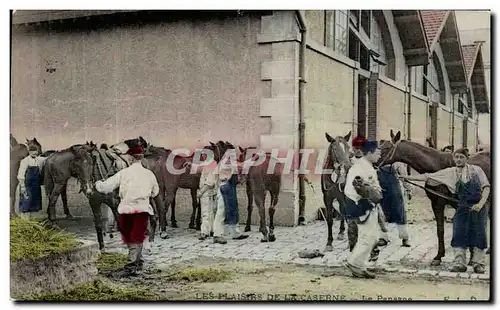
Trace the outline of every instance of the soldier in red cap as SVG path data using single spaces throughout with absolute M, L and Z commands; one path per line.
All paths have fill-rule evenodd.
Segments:
M 144 157 L 142 146 L 129 149 L 127 153 L 133 157 L 132 164 L 127 168 L 121 170 L 111 177 L 104 181 L 97 181 L 95 187 L 98 192 L 105 193 L 112 193 L 115 189 L 119 188 L 120 203 L 118 207 L 118 223 L 119 229 L 122 235 L 122 239 L 129 249 L 129 263 L 125 267 L 126 274 L 133 273 L 141 269 L 143 265 L 142 254 L 143 244 L 145 240 L 148 226 L 149 216 L 155 214 L 155 211 L 150 200 L 153 199 L 156 206 L 160 206 L 161 202 L 158 183 L 156 177 L 153 172 L 143 167 L 141 162 Z

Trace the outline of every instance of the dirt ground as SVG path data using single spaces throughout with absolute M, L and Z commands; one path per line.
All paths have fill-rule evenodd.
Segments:
M 411 275 L 400 275 L 388 273 L 379 273 L 377 279 L 355 279 L 342 268 L 332 268 L 304 266 L 256 261 L 243 261 L 215 259 L 208 258 L 188 261 L 163 269 L 157 270 L 153 269 L 145 270 L 143 274 L 135 277 L 117 279 L 110 277 L 111 282 L 127 287 L 146 288 L 150 291 L 160 295 L 162 299 L 175 300 L 236 300 L 259 301 L 292 301 L 297 300 L 318 301 L 365 300 L 379 301 L 384 300 L 489 300 L 489 283 L 475 280 L 448 279 L 445 284 L 442 279 L 438 282 L 434 279 Z M 230 278 L 212 281 L 208 280 L 172 281 L 167 275 L 189 270 L 191 274 L 202 273 L 209 268 L 216 270 L 227 270 Z

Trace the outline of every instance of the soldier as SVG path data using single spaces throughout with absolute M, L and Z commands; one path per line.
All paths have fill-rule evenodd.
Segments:
M 128 149 L 127 154 L 132 155 L 132 164 L 104 181 L 97 181 L 94 188 L 101 193 L 112 193 L 115 189 L 119 188 L 120 203 L 118 207 L 118 223 L 119 229 L 122 235 L 122 239 L 129 249 L 129 262 L 125 267 L 124 271 L 125 275 L 135 272 L 143 268 L 142 252 L 147 230 L 150 215 L 158 214 L 153 208 L 150 200 L 154 198 L 154 205 L 161 206 L 161 200 L 159 194 L 159 188 L 156 177 L 153 172 L 145 168 L 141 162 L 144 157 L 142 147 Z
M 356 161 L 347 174 L 345 191 L 346 201 L 346 219 L 356 221 L 358 232 L 358 239 L 352 251 L 351 257 L 347 260 L 346 265 L 355 277 L 373 278 L 376 276 L 367 270 L 367 264 L 371 253 L 377 242 L 380 229 L 379 222 L 379 210 L 376 205 L 380 202 L 382 195 L 378 179 L 377 173 L 373 166 L 380 158 L 380 152 L 377 141 L 365 141 L 362 145 L 361 149 L 363 156 Z
M 485 273 L 485 249 L 487 248 L 486 227 L 486 221 L 487 211 L 485 205 L 490 193 L 490 184 L 484 172 L 479 166 L 466 163 L 469 156 L 467 149 L 459 149 L 454 152 L 454 159 L 456 166 L 443 169 L 434 173 L 414 176 L 401 176 L 402 179 L 418 181 L 425 181 L 429 180 L 447 185 L 450 191 L 458 196 L 457 210 L 453 220 L 453 233 L 451 245 L 455 253 L 455 259 L 450 271 L 455 272 L 464 272 L 467 270 L 466 261 L 466 249 L 473 247 L 472 265 L 475 273 Z

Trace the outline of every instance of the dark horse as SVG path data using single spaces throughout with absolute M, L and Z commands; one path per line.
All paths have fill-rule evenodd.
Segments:
M 164 181 L 164 189 L 160 188 L 160 192 L 164 192 L 165 208 L 163 209 L 165 218 L 164 219 L 166 222 L 166 211 L 167 213 L 170 205 L 171 213 L 171 226 L 175 228 L 178 227 L 175 216 L 176 193 L 179 188 L 189 189 L 191 194 L 192 204 L 192 212 L 189 224 L 189 228 L 199 230 L 201 225 L 201 209 L 197 197 L 197 192 L 199 185 L 201 175 L 201 171 L 196 171 L 196 173 L 191 173 L 191 169 L 189 168 L 189 164 L 193 163 L 195 153 L 186 156 L 180 155 L 171 155 L 172 151 L 168 149 L 155 147 L 158 150 L 160 150 L 165 158 L 171 158 L 174 169 L 180 169 L 185 168 L 185 172 L 178 174 L 171 173 L 167 168 L 162 174 Z M 222 154 L 226 151 L 229 146 L 225 143 L 220 141 L 215 144 L 211 142 L 209 146 L 204 146 L 202 150 L 208 150 L 214 153 L 214 159 L 217 163 L 220 159 Z M 161 169 L 165 168 L 163 164 Z
M 101 211 L 101 205 L 104 204 L 110 208 L 116 222 L 118 218 L 118 208 L 119 202 L 118 189 L 109 194 L 103 194 L 96 191 L 92 186 L 92 191 L 85 191 L 94 217 L 94 223 L 100 250 L 104 249 L 103 231 L 103 227 Z M 137 146 L 141 146 L 146 149 L 146 153 L 145 160 L 142 164 L 148 169 L 152 170 L 156 177 L 161 191 L 164 186 L 162 175 L 163 171 L 161 167 L 166 161 L 161 150 L 156 149 L 152 152 L 148 148 L 147 142 L 141 137 L 138 139 L 130 139 L 123 142 L 127 148 L 132 148 Z M 96 181 L 106 179 L 115 174 L 118 170 L 112 167 L 108 167 L 98 164 L 100 157 L 104 155 L 95 148 L 90 151 L 91 155 L 91 163 L 89 181 L 93 185 Z M 155 209 L 155 215 L 150 217 L 150 224 L 149 241 L 153 243 L 156 230 L 157 216 L 162 213 L 163 206 L 162 195 L 160 195 L 160 201 L 159 205 L 151 201 Z M 162 232 L 161 237 L 166 239 L 166 226 L 160 216 L 160 227 L 162 227 Z M 86 173 L 85 178 L 89 177 Z
M 381 164 L 391 164 L 397 162 L 402 162 L 407 164 L 419 173 L 432 173 L 450 167 L 455 166 L 452 153 L 439 151 L 411 141 L 400 140 L 401 133 L 399 131 L 395 136 L 391 129 L 391 141 L 381 141 Z M 426 190 L 426 195 L 430 199 L 437 226 L 438 244 L 438 253 L 431 263 L 434 266 L 440 265 L 442 257 L 445 257 L 444 236 L 444 211 L 445 205 L 449 205 L 456 209 L 456 202 L 446 199 Z M 490 152 L 481 152 L 472 155 L 469 159 L 467 163 L 476 165 L 482 168 L 491 183 L 491 159 Z M 431 186 L 425 183 L 425 187 L 446 196 L 455 198 L 454 196 L 445 185 Z M 491 193 L 487 203 L 488 213 L 491 214 Z
M 18 181 L 17 176 L 20 164 L 21 161 L 29 154 L 28 149 L 29 145 L 35 145 L 41 149 L 40 145 L 36 139 L 30 140 L 26 139 L 27 141 L 28 146 L 23 144 L 19 144 L 12 134 L 10 134 L 10 216 L 13 217 L 17 214 L 15 205 L 16 197 L 16 190 L 19 182 Z
M 258 209 L 260 221 L 259 226 L 259 231 L 264 235 L 260 242 L 273 242 L 277 239 L 274 234 L 274 222 L 275 206 L 277 205 L 281 186 L 281 179 L 283 171 L 283 163 L 276 163 L 272 172 L 268 173 L 269 166 L 271 162 L 272 158 L 271 154 L 267 152 L 260 155 L 264 155 L 263 162 L 250 166 L 248 173 L 244 178 L 246 181 L 246 189 L 248 201 L 247 211 L 248 209 L 245 232 L 250 231 L 252 208 L 252 203 L 254 199 Z M 239 163 L 246 160 L 250 160 L 254 161 L 259 159 L 259 150 L 256 147 L 240 148 L 241 153 L 238 158 Z M 268 191 L 271 198 L 269 209 L 269 233 L 266 226 L 265 200 Z M 249 150 L 255 150 L 257 151 L 250 159 L 248 154 Z
M 335 175 L 321 173 L 321 187 L 323 195 L 323 200 L 327 211 L 326 218 L 328 229 L 328 237 L 325 251 L 333 251 L 332 241 L 333 243 L 332 229 L 334 213 L 333 202 L 336 199 L 339 205 L 340 223 L 340 227 L 337 239 L 342 241 L 345 237 L 345 224 L 344 211 L 345 197 L 342 186 L 345 185 L 345 178 L 351 166 L 350 157 L 349 159 L 350 150 L 348 142 L 352 133 L 350 131 L 345 137 L 339 136 L 333 138 L 327 133 L 325 133 L 326 138 L 329 143 L 328 151 L 325 163 L 322 169 L 329 169 L 333 170 Z M 342 181 L 342 169 L 344 173 Z M 333 176 L 335 180 L 332 179 Z
M 59 196 L 62 196 L 64 211 L 67 218 L 72 218 L 67 205 L 67 195 L 66 190 L 68 181 L 71 177 L 75 177 L 80 182 L 80 192 L 87 194 L 91 193 L 92 187 L 90 178 L 91 176 L 92 159 L 90 155 L 96 145 L 87 143 L 83 144 L 74 145 L 66 149 L 60 151 L 56 151 L 49 155 L 44 164 L 42 175 L 46 194 L 49 200 L 47 212 L 50 221 L 56 221 L 56 216 L 55 205 Z

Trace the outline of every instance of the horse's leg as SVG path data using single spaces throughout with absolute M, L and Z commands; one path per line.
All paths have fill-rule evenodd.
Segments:
M 18 184 L 18 181 L 16 177 L 15 180 L 12 180 L 11 178 L 10 193 L 10 216 L 12 217 L 16 217 L 18 216 L 16 210 L 15 204 L 16 198 L 16 192 Z
M 247 208 L 247 219 L 245 229 L 244 231 L 246 232 L 251 231 L 251 218 L 252 212 L 253 206 L 252 208 L 253 199 L 253 195 L 251 187 L 250 182 L 246 182 L 246 191 L 248 203 Z
M 344 240 L 345 238 L 345 220 L 344 216 L 345 212 L 344 210 L 345 206 L 344 205 L 345 201 L 341 198 L 337 199 L 337 200 L 339 204 L 339 208 L 340 212 L 337 213 L 339 213 L 340 225 L 339 232 L 337 236 L 337 240 Z
M 157 224 L 156 219 L 154 215 L 150 215 L 149 219 L 150 223 L 150 227 L 151 229 L 149 232 L 149 241 L 150 243 L 154 242 L 154 237 L 156 232 Z
M 270 221 L 269 228 L 269 242 L 273 242 L 277 239 L 276 238 L 274 234 L 274 222 L 275 206 L 277 205 L 279 196 L 279 191 L 270 191 L 271 196 L 271 200 L 269 210 L 269 217 Z
M 260 189 L 258 190 L 254 190 L 254 195 L 256 206 L 258 207 L 260 219 L 259 231 L 263 234 L 263 239 L 262 237 L 261 242 L 268 242 L 268 231 L 266 225 L 266 220 L 265 207 L 264 202 L 265 204 L 265 198 L 266 194 L 265 189 Z
M 103 227 L 101 213 L 101 200 L 99 196 L 100 195 L 93 194 L 89 199 L 89 203 L 93 213 L 94 219 L 94 223 L 96 231 L 99 246 L 99 250 L 104 250 Z
M 191 196 L 192 202 L 192 213 L 190 219 L 189 225 L 189 229 L 193 229 L 197 228 L 195 226 L 196 208 L 196 199 L 197 201 L 196 193 L 196 189 L 190 189 Z M 193 192 L 194 190 L 194 194 Z
M 70 213 L 68 206 L 67 197 L 67 181 L 63 186 L 61 192 L 61 197 L 63 205 L 64 212 L 66 216 L 67 219 L 73 219 L 73 217 Z
M 332 230 L 333 222 L 333 196 L 331 192 L 332 191 L 328 191 L 324 193 L 323 198 L 326 210 L 326 218 L 328 234 L 326 248 L 325 246 L 325 251 L 329 252 L 334 250 L 332 244 L 333 240 Z
M 175 198 L 177 189 L 169 189 L 171 190 L 166 190 L 164 206 L 163 215 L 165 223 L 164 223 L 166 227 L 166 215 L 170 205 L 171 213 L 171 227 L 176 228 L 178 227 L 177 223 L 175 219 Z M 162 234 L 164 231 L 163 226 L 162 229 Z
M 48 209 L 47 209 L 49 221 L 55 221 L 56 219 L 56 211 L 55 206 L 58 198 L 62 190 L 63 186 L 63 184 L 54 184 L 54 185 L 51 192 L 50 191 L 49 200 Z
M 171 209 L 171 227 L 176 228 L 178 228 L 178 226 L 177 222 L 175 218 L 175 214 L 176 198 L 176 194 L 175 192 L 170 203 Z
M 196 218 L 196 227 L 195 227 L 197 231 L 201 231 L 201 205 L 198 199 L 195 200 L 196 204 L 197 215 Z M 196 199 L 196 196 L 197 190 L 194 190 L 194 196 Z
M 444 237 L 444 201 L 438 198 L 431 199 L 431 201 L 434 214 L 437 226 L 438 246 L 438 252 L 436 256 L 433 260 L 431 264 L 433 266 L 437 266 L 441 264 L 441 259 L 445 256 Z

